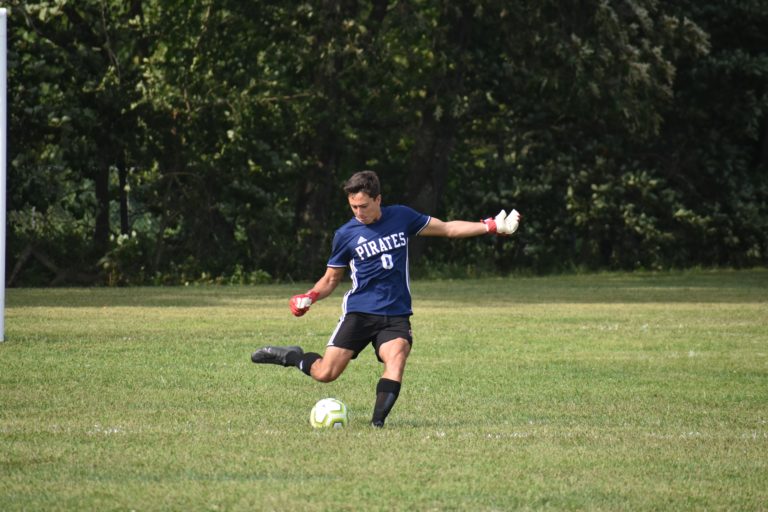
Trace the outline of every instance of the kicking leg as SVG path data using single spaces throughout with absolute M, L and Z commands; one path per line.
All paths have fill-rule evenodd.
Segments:
M 304 353 L 300 346 L 268 346 L 254 352 L 251 357 L 253 363 L 262 364 L 275 364 L 287 367 L 290 366 L 297 366 L 298 362 L 304 357 Z
M 355 353 L 352 350 L 338 347 L 329 346 L 322 357 L 317 358 L 311 362 L 308 368 L 303 368 L 302 370 L 316 380 L 320 382 L 331 382 L 337 379 L 345 369 Z
M 325 354 L 321 356 L 312 352 L 305 353 L 299 346 L 267 346 L 253 353 L 251 357 L 252 362 L 259 364 L 275 364 L 287 367 L 294 366 L 306 374 L 321 382 L 330 382 L 339 377 L 355 353 L 351 350 L 335 347 L 327 347 Z

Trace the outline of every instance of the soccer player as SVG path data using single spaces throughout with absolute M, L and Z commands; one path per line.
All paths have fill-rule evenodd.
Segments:
M 376 397 L 371 425 L 382 428 L 398 397 L 406 363 L 413 342 L 410 321 L 412 313 L 409 283 L 408 246 L 410 238 L 418 235 L 462 238 L 496 233 L 509 236 L 517 229 L 520 216 L 514 209 L 508 216 L 503 209 L 496 217 L 477 222 L 457 220 L 446 222 L 401 205 L 383 206 L 379 180 L 374 171 L 362 171 L 353 175 L 343 186 L 354 217 L 336 231 L 326 272 L 308 292 L 290 298 L 291 312 L 297 317 L 305 314 L 312 304 L 330 295 L 342 279 L 348 266 L 351 272 L 352 287 L 344 296 L 340 321 L 330 337 L 323 355 L 304 351 L 299 346 L 267 346 L 252 353 L 252 362 L 293 366 L 320 382 L 330 382 L 338 378 L 348 365 L 363 349 L 372 344 L 378 359 L 385 367 L 376 389 Z

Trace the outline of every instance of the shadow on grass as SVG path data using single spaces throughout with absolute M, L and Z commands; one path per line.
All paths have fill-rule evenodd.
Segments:
M 413 282 L 411 286 L 415 301 L 438 301 L 442 303 L 455 303 L 457 307 L 503 301 L 511 304 L 568 303 L 759 303 L 768 302 L 768 268 L 737 271 L 730 270 L 580 274 L 539 277 L 509 277 L 454 280 L 426 280 Z M 6 305 L 10 307 L 157 307 L 189 308 L 246 306 L 273 302 L 286 304 L 290 297 L 311 287 L 311 283 L 294 283 L 283 285 L 165 287 L 111 288 L 54 288 L 8 289 Z M 341 284 L 328 300 L 340 302 L 342 296 L 349 288 L 348 280 Z
M 415 283 L 412 287 L 415 302 L 427 300 L 448 303 L 476 304 L 506 302 L 513 304 L 576 303 L 768 303 L 768 269 L 733 271 L 723 270 L 652 273 L 648 272 L 588 274 L 540 277 L 510 277 L 493 279 L 424 281 Z

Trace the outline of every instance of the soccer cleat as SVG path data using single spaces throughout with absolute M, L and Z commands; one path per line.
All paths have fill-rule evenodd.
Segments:
M 375 428 L 383 428 L 384 426 L 384 421 L 378 420 L 374 420 L 371 422 L 371 426 Z
M 303 350 L 297 346 L 268 346 L 254 352 L 251 357 L 253 363 L 262 364 L 275 364 L 285 366 L 294 366 L 304 355 Z

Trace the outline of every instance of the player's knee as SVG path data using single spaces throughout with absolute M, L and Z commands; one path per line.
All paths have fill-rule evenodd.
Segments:
M 333 368 L 327 368 L 322 366 L 318 368 L 313 366 L 312 373 L 312 377 L 316 380 L 323 383 L 327 383 L 331 382 L 335 380 L 339 377 L 340 373 Z
M 313 375 L 313 378 L 319 382 L 324 383 L 329 383 L 334 381 L 334 380 L 338 377 L 328 373 L 322 373 L 317 375 Z

